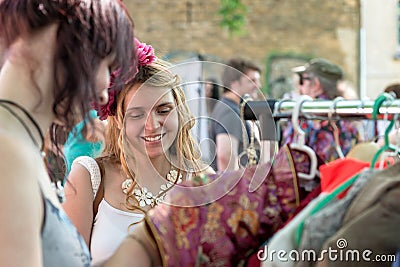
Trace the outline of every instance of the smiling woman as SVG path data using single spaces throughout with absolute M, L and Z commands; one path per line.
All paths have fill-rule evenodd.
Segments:
M 207 169 L 201 162 L 197 144 L 191 134 L 191 129 L 195 124 L 187 105 L 184 94 L 180 84 L 180 78 L 171 72 L 169 64 L 161 59 L 145 68 L 140 69 L 132 87 L 126 93 L 127 105 L 122 140 L 124 151 L 124 157 L 122 162 L 126 172 L 130 174 L 131 185 L 128 190 L 128 198 L 133 198 L 133 203 L 139 204 L 140 207 L 153 206 L 164 199 L 166 193 L 174 183 L 183 180 L 189 180 L 203 171 L 212 172 L 211 168 Z
M 164 150 L 168 151 L 176 137 L 178 129 L 178 116 L 176 112 L 176 106 L 171 89 L 164 87 L 158 87 L 136 84 L 128 95 L 128 99 L 132 99 L 127 111 L 125 122 L 126 138 L 132 146 L 131 153 L 136 152 L 147 155 L 150 160 L 164 155 Z
M 99 266 L 112 255 L 129 231 L 135 229 L 135 224 L 142 220 L 145 212 L 163 199 L 167 191 L 176 183 L 200 173 L 202 169 L 195 142 L 190 132 L 193 122 L 178 77 L 168 70 L 169 64 L 155 57 L 152 47 L 136 40 L 138 67 L 136 75 L 121 82 L 121 91 L 110 91 L 107 105 L 96 107 L 101 119 L 107 119 L 106 143 L 102 156 L 98 158 L 80 157 L 74 161 L 65 189 L 67 201 L 63 206 L 90 247 L 93 266 Z M 118 72 L 113 72 L 112 83 L 118 76 Z

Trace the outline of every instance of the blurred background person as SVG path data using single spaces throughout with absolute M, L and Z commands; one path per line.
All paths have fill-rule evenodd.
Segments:
M 300 123 L 300 127 L 306 132 L 306 145 L 312 148 L 321 159 L 326 163 L 340 157 L 340 152 L 338 153 L 336 145 L 339 145 L 343 154 L 346 155 L 354 144 L 359 141 L 360 138 L 357 127 L 349 121 L 338 121 L 332 122 L 328 120 L 305 120 Z M 320 58 L 314 58 L 304 65 L 294 68 L 293 71 L 299 75 L 299 90 L 301 95 L 307 95 L 316 100 L 332 100 L 337 97 L 342 96 L 338 88 L 338 82 L 343 79 L 344 75 L 342 68 L 326 59 Z M 282 144 L 293 142 L 294 134 L 294 130 L 290 122 L 283 131 L 282 138 Z M 340 144 L 336 144 L 334 139 L 332 123 L 335 123 L 339 132 L 339 140 Z
M 339 80 L 337 84 L 338 91 L 340 95 L 341 96 L 346 100 L 358 100 L 359 98 L 358 94 L 354 87 L 354 86 L 350 81 L 346 80 Z
M 218 171 L 231 170 L 235 170 L 239 168 L 239 156 L 242 152 L 244 142 L 249 142 L 243 138 L 249 138 L 251 129 L 251 125 L 247 123 L 242 122 L 240 115 L 240 111 L 239 106 L 242 98 L 245 94 L 252 95 L 257 95 L 261 85 L 260 77 L 261 69 L 251 61 L 240 58 L 234 58 L 228 61 L 222 76 L 222 81 L 224 88 L 224 92 L 221 98 L 215 106 L 211 116 L 210 137 L 216 145 L 215 158 L 212 164 L 213 169 Z
M 211 115 L 213 110 L 216 103 L 219 99 L 220 95 L 220 88 L 216 79 L 214 78 L 207 78 L 205 84 L 205 95 L 206 99 L 207 113 L 209 117 Z

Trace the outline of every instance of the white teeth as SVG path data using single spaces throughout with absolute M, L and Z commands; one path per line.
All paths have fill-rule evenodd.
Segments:
M 161 140 L 162 135 L 156 135 L 158 136 L 150 137 L 144 137 L 145 141 L 152 142 Z

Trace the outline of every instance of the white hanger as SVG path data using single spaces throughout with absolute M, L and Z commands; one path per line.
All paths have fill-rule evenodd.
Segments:
M 297 174 L 299 178 L 308 180 L 312 180 L 316 177 L 317 173 L 317 157 L 315 151 L 310 147 L 305 144 L 305 132 L 301 128 L 298 121 L 301 108 L 302 104 L 306 101 L 314 100 L 310 96 L 302 95 L 296 102 L 296 104 L 292 112 L 292 123 L 294 131 L 294 135 L 293 142 L 289 144 L 289 145 L 292 150 L 296 150 L 304 152 L 309 156 L 310 160 L 310 173 L 302 173 L 300 172 Z

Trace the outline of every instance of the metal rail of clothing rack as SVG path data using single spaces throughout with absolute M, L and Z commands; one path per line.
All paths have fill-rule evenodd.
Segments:
M 349 119 L 353 120 L 360 119 L 371 120 L 375 103 L 375 100 L 341 100 L 337 101 L 327 100 L 306 100 L 301 105 L 300 114 L 299 118 L 322 120 L 330 120 Z M 296 105 L 296 101 L 290 100 L 283 100 L 270 99 L 261 101 L 248 101 L 244 107 L 244 120 L 257 120 L 260 122 L 261 134 L 261 140 L 266 140 L 275 141 L 279 139 L 276 131 L 276 122 L 282 119 L 291 118 L 292 112 Z M 377 119 L 392 119 L 395 114 L 400 114 L 400 98 L 392 101 L 387 101 L 387 103 L 383 103 L 379 109 Z

